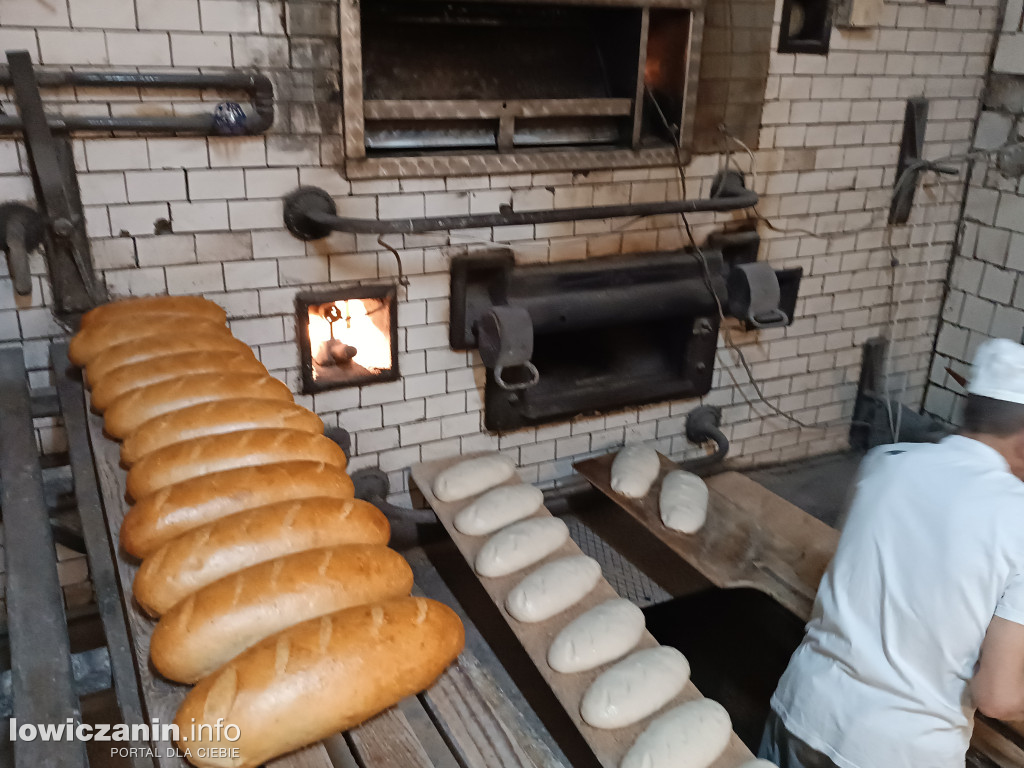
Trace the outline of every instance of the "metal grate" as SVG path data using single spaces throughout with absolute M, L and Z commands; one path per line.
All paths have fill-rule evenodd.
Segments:
M 604 577 L 620 596 L 627 599 L 642 608 L 669 600 L 672 596 L 654 582 L 575 516 L 567 515 L 562 518 L 569 528 L 571 538 L 585 554 L 595 559 L 601 566 Z

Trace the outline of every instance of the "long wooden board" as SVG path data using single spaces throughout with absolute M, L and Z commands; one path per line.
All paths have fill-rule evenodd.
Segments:
M 524 624 L 512 618 L 505 608 L 505 598 L 528 570 L 499 579 L 480 578 L 481 583 L 555 695 L 601 764 L 607 768 L 617 768 L 625 753 L 656 714 L 628 728 L 609 730 L 593 728 L 582 720 L 579 709 L 582 696 L 592 682 L 606 667 L 576 674 L 561 674 L 551 669 L 546 660 L 548 648 L 559 631 L 574 618 L 601 603 L 619 596 L 605 579 L 582 601 L 568 610 L 544 622 L 533 624 Z M 468 499 L 453 503 L 440 502 L 432 493 L 433 480 L 441 471 L 471 456 L 461 456 L 417 464 L 412 467 L 412 477 L 446 529 L 459 550 L 471 567 L 487 537 L 467 536 L 456 530 L 453 524 L 454 515 L 473 499 Z M 751 758 L 751 753 L 734 733 L 727 751 L 713 764 L 712 768 L 735 768 Z M 572 540 L 540 563 L 583 553 Z M 666 708 L 688 701 L 701 698 L 701 694 L 692 683 Z M 659 645 L 650 633 L 645 632 L 637 648 L 653 647 Z M 537 515 L 550 515 L 543 507 Z
M 668 528 L 662 523 L 658 508 L 658 494 L 662 477 L 679 466 L 663 455 L 661 472 L 651 491 L 643 499 L 630 499 L 611 490 L 610 473 L 614 453 L 580 462 L 574 466 L 584 477 L 662 541 L 713 584 L 722 588 L 751 587 L 765 592 L 805 621 L 810 615 L 818 585 L 838 545 L 838 532 L 745 476 L 735 472 L 725 472 L 708 479 L 709 507 L 706 524 L 695 534 L 684 534 Z

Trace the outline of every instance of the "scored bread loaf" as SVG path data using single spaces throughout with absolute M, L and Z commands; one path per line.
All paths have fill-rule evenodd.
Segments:
M 247 398 L 293 402 L 293 397 L 288 387 L 280 381 L 265 374 L 255 373 L 202 373 L 181 377 L 140 388 L 125 394 L 108 407 L 104 414 L 104 430 L 117 439 L 124 439 L 145 422 L 164 414 L 204 402 L 241 398 Z
M 116 345 L 102 352 L 91 360 L 85 371 L 86 384 L 91 388 L 100 382 L 115 369 L 131 364 L 153 360 L 165 356 L 187 352 L 216 351 L 235 352 L 253 357 L 252 350 L 243 342 L 228 334 L 215 333 L 197 333 L 184 337 L 168 337 L 162 334 L 151 335 Z
M 133 589 L 140 603 L 159 615 L 193 592 L 233 573 L 281 556 L 316 548 L 346 544 L 387 544 L 391 529 L 386 517 L 370 503 L 362 500 L 315 497 L 276 503 L 237 513 L 191 530 L 167 542 L 144 560 L 134 579 Z
M 119 538 L 124 551 L 138 558 L 144 558 L 168 541 L 194 528 L 236 513 L 282 501 L 316 497 L 353 498 L 354 489 L 351 479 L 343 472 L 330 465 L 313 462 L 294 461 L 229 470 L 195 478 L 163 489 L 140 500 L 127 513 L 122 523 Z
M 262 465 L 296 460 L 320 462 L 334 466 L 341 470 L 346 468 L 347 459 L 341 447 L 328 437 L 297 430 L 277 429 L 256 429 L 224 434 L 206 436 L 164 447 L 140 459 L 128 472 L 126 486 L 129 497 L 138 500 L 162 488 L 197 477 L 241 467 Z
M 465 632 L 456 614 L 445 605 L 428 599 L 407 597 L 356 607 L 301 623 L 257 643 L 198 684 L 186 697 L 174 718 L 180 733 L 188 739 L 194 723 L 197 739 L 177 742 L 192 751 L 194 764 L 201 767 L 253 768 L 272 758 L 357 725 L 403 699 L 430 686 L 462 650 Z M 215 724 L 219 718 L 238 727 L 237 741 L 217 740 L 216 731 L 204 724 Z M 237 747 L 240 758 L 222 757 L 210 748 Z
M 80 320 L 80 328 L 84 329 L 94 324 L 105 322 L 115 319 L 133 318 L 145 314 L 161 314 L 204 318 L 222 324 L 226 322 L 226 313 L 218 304 L 198 296 L 147 296 L 120 300 L 101 305 L 85 313 Z
M 413 585 L 413 572 L 403 557 L 384 545 L 350 544 L 304 551 L 259 564 L 228 576 L 191 594 L 164 614 L 151 637 L 150 653 L 154 665 L 160 673 L 174 681 L 192 683 L 209 674 L 260 640 L 295 624 L 357 605 L 408 595 Z M 152 614 L 150 607 L 139 601 Z
M 185 375 L 214 372 L 268 373 L 266 368 L 249 353 L 241 351 L 226 352 L 222 351 L 188 352 L 160 357 L 153 360 L 130 364 L 113 370 L 92 388 L 90 402 L 94 411 L 101 413 L 119 397 L 135 389 L 173 379 Z
M 168 413 L 145 422 L 125 439 L 121 446 L 121 462 L 129 467 L 144 456 L 166 446 L 205 436 L 261 428 L 278 428 L 303 431 L 312 434 L 323 434 L 323 423 L 315 413 L 297 404 L 284 401 L 247 399 L 240 398 L 202 403 Z
M 85 366 L 101 352 L 119 344 L 155 334 L 164 334 L 168 336 L 183 335 L 187 336 L 193 333 L 220 333 L 230 335 L 229 329 L 222 323 L 203 318 L 173 315 L 142 315 L 138 317 L 115 318 L 108 321 L 95 323 L 75 334 L 72 338 L 68 348 L 68 356 L 72 363 L 81 367 Z

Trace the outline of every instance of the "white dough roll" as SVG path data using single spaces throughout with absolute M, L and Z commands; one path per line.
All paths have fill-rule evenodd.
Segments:
M 627 446 L 619 451 L 612 463 L 611 472 L 611 489 L 628 498 L 641 498 L 646 495 L 657 478 L 660 470 L 660 460 L 656 451 L 646 445 L 639 444 Z
M 568 674 L 589 670 L 618 659 L 631 651 L 637 645 L 645 629 L 645 618 L 641 609 L 627 599 L 614 599 L 596 606 L 575 619 L 562 629 L 550 646 L 547 657 L 548 663 L 555 671 Z
M 463 534 L 475 536 L 487 535 L 517 521 L 533 515 L 543 504 L 543 493 L 537 488 L 528 484 L 504 485 L 487 491 L 456 514 L 452 522 L 456 529 Z
M 475 568 L 478 574 L 487 578 L 498 578 L 509 575 L 538 562 L 562 547 L 569 538 L 568 527 L 560 518 L 544 516 L 519 521 L 500 530 L 488 539 L 478 553 L 475 562 Z
M 509 457 L 501 454 L 488 454 L 460 462 L 444 470 L 437 475 L 432 485 L 433 494 L 442 502 L 453 502 L 473 496 L 509 480 L 515 474 L 515 465 Z
M 691 701 L 671 709 L 652 721 L 623 758 L 619 768 L 708 768 L 723 754 L 728 746 L 732 732 L 731 720 L 726 710 L 717 702 L 707 698 Z M 757 760 L 743 764 L 743 768 L 756 768 L 774 766 L 770 762 Z
M 529 574 L 509 593 L 506 599 L 506 609 L 513 618 L 524 623 L 535 623 L 544 621 L 573 606 L 593 590 L 601 578 L 601 568 L 595 559 L 579 555 L 561 558 L 547 563 Z
M 595 728 L 614 729 L 629 726 L 656 712 L 678 695 L 690 679 L 690 666 L 684 655 L 673 647 L 659 646 L 634 652 L 601 674 L 585 692 L 581 704 L 580 712 L 584 721 Z
M 701 478 L 683 470 L 675 470 L 668 473 L 663 480 L 659 497 L 659 509 L 661 518 L 666 527 L 687 534 L 696 533 L 705 523 L 708 509 L 709 493 L 707 486 Z

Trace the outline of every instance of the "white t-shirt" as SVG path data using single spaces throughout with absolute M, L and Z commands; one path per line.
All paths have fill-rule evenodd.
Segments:
M 795 653 L 771 702 L 788 731 L 844 768 L 962 768 L 973 727 L 974 707 L 967 692 L 992 615 L 1024 624 L 1024 484 L 1011 474 L 999 452 L 977 441 L 954 435 L 937 444 L 903 444 L 877 447 L 864 460 L 848 518 L 834 558 L 821 583 L 806 636 Z

